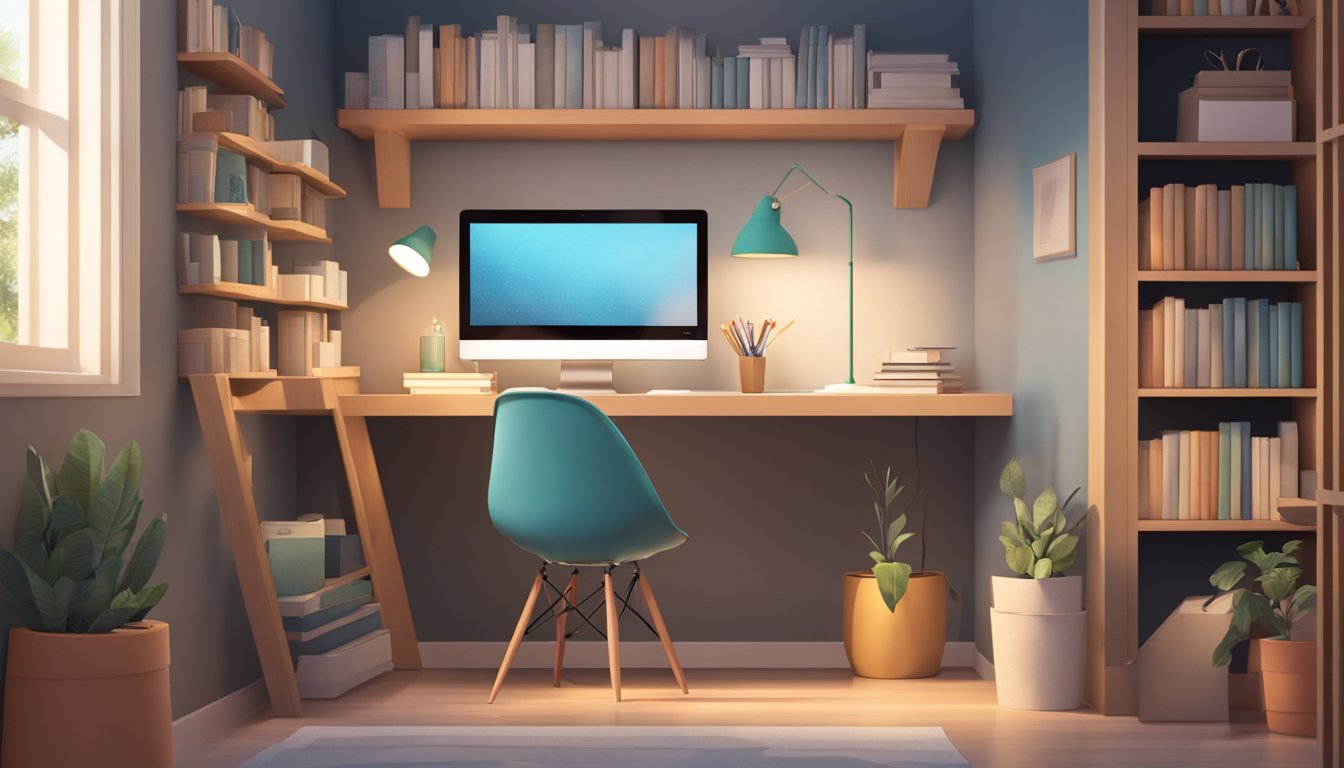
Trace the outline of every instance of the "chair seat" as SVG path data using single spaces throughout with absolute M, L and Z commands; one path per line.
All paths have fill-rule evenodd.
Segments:
M 641 530 L 630 531 L 615 536 L 599 538 L 577 537 L 569 539 L 548 533 L 532 537 L 527 530 L 505 531 L 505 535 L 521 548 L 549 563 L 582 566 L 612 565 L 647 559 L 653 555 L 679 546 L 688 539 L 688 535 L 673 524 L 666 525 L 643 525 Z

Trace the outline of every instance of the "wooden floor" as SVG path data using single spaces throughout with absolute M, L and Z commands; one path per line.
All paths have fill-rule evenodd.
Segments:
M 838 725 L 851 726 L 930 725 L 942 727 L 954 745 L 975 768 L 1039 768 L 1089 766 L 1214 766 L 1258 768 L 1304 768 L 1314 764 L 1314 741 L 1266 733 L 1263 723 L 1241 717 L 1230 724 L 1143 724 L 1132 718 L 1104 717 L 1089 711 L 1058 713 L 1022 712 L 997 708 L 993 683 L 981 680 L 969 670 L 947 670 L 939 678 L 910 681 L 857 680 L 846 670 L 687 670 L 690 696 L 679 693 L 669 672 L 660 670 L 626 670 L 623 675 L 624 703 L 613 703 L 605 670 L 568 671 L 564 688 L 552 688 L 549 670 L 513 670 L 494 705 L 485 704 L 494 674 L 492 670 L 433 670 L 390 673 L 334 701 L 305 700 L 303 719 L 259 717 L 186 764 L 189 768 L 231 768 L 305 725 Z

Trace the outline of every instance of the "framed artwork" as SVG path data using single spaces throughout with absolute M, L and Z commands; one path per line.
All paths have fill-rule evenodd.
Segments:
M 1070 153 L 1033 169 L 1033 188 L 1032 251 L 1035 261 L 1044 261 L 1076 255 L 1076 213 L 1075 209 L 1076 153 Z

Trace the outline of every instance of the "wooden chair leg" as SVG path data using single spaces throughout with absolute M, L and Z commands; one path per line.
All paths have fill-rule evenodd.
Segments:
M 566 639 L 566 627 L 568 610 L 576 601 L 579 577 L 578 570 L 575 569 L 565 589 L 560 613 L 556 619 L 556 642 L 553 683 L 555 687 L 561 687 L 564 651 Z
M 687 684 L 664 620 L 657 603 L 647 576 L 641 573 L 639 580 L 641 590 L 652 620 L 675 678 L 683 693 L 688 693 Z
M 531 587 L 529 594 L 501 664 L 493 687 L 489 697 L 488 703 L 494 702 L 519 648 L 527 626 L 530 621 L 543 581 L 543 576 L 539 571 Z
M 612 573 L 608 570 L 603 574 L 605 601 L 608 650 L 610 674 L 615 702 L 621 702 L 621 677 L 619 651 L 619 612 L 613 586 Z

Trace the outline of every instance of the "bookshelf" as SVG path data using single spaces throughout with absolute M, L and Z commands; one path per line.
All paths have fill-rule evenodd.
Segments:
M 961 140 L 975 125 L 974 109 L 543 109 L 539 110 L 479 109 L 339 110 L 338 125 L 362 140 L 374 141 L 379 208 L 410 207 L 410 143 L 416 141 L 884 141 L 893 142 L 893 208 L 927 208 L 942 140 Z
M 332 242 L 323 229 L 299 220 L 278 220 L 258 211 L 249 204 L 209 203 L 178 203 L 176 211 L 211 221 L 264 230 L 272 241 L 292 241 L 328 244 Z
M 234 54 L 226 52 L 178 52 L 177 57 L 178 65 L 230 91 L 254 96 L 275 108 L 284 108 L 287 104 L 283 90 L 272 80 Z
M 275 157 L 258 142 L 246 135 L 229 132 L 216 132 L 207 134 L 187 134 L 184 138 L 213 136 L 221 147 L 235 151 L 254 163 L 273 173 L 299 175 L 311 187 L 329 199 L 346 197 L 346 191 L 327 176 L 311 166 L 297 162 L 283 161 Z
M 1148 603 L 1153 580 L 1180 579 L 1178 588 L 1193 596 L 1209 589 L 1207 582 L 1180 571 L 1180 563 L 1158 563 L 1167 574 L 1152 574 L 1155 552 L 1171 552 L 1169 540 L 1219 553 L 1261 535 L 1318 540 L 1322 509 L 1314 499 L 1270 497 L 1272 510 L 1284 519 L 1186 520 L 1140 519 L 1140 443 L 1165 430 L 1208 429 L 1219 421 L 1253 421 L 1255 435 L 1268 435 L 1277 420 L 1298 424 L 1300 468 L 1317 472 L 1323 485 L 1331 475 L 1333 457 L 1336 371 L 1327 365 L 1327 291 L 1338 278 L 1337 232 L 1323 224 L 1326 150 L 1320 142 L 1322 51 L 1317 0 L 1302 0 L 1299 17 L 1203 17 L 1147 16 L 1148 1 L 1093 2 L 1090 195 L 1093 269 L 1090 277 L 1089 494 L 1097 509 L 1087 533 L 1089 633 L 1099 639 L 1087 662 L 1088 699 L 1104 714 L 1134 714 L 1134 691 L 1129 669 L 1141 643 L 1141 617 L 1165 608 Z M 1200 306 L 1231 296 L 1302 303 L 1302 388 L 1153 388 L 1140 386 L 1139 312 L 1161 296 L 1184 297 Z M 1154 187 L 1168 183 L 1215 184 L 1221 189 L 1247 181 L 1297 185 L 1299 271 L 1140 270 L 1139 205 Z M 1165 125 L 1167 97 L 1186 85 L 1207 47 L 1261 45 L 1272 52 L 1266 68 L 1290 68 L 1298 110 L 1295 142 L 1174 142 L 1175 124 Z M 1168 54 L 1177 49 L 1191 70 L 1172 71 Z M 1328 553 L 1318 552 L 1316 574 L 1323 576 Z
M 341 311 L 348 309 L 348 305 L 344 304 L 317 300 L 297 300 L 281 298 L 276 292 L 266 286 L 240 283 L 212 283 L 208 284 L 179 285 L 179 295 L 198 295 L 244 301 L 261 302 L 281 306 L 289 306 L 324 310 Z

